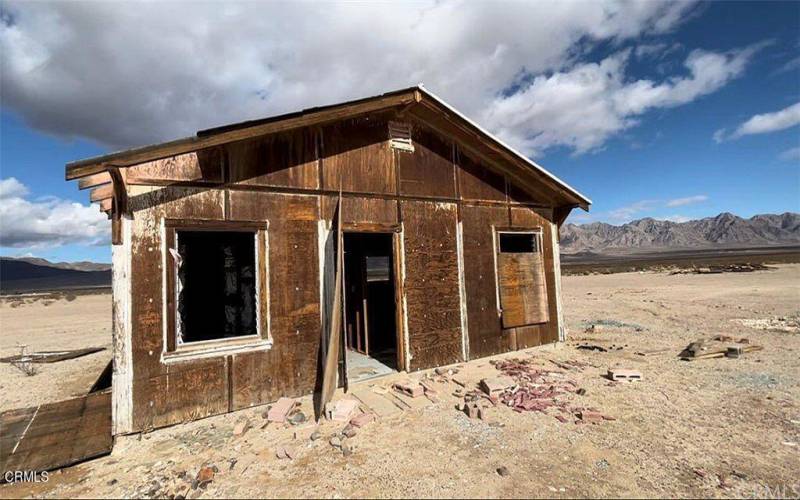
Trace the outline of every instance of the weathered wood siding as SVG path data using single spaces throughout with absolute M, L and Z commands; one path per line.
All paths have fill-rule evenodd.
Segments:
M 407 364 L 412 371 L 464 360 L 464 343 L 472 359 L 558 340 L 558 331 L 553 264 L 551 212 L 525 205 L 539 201 L 509 184 L 506 177 L 489 169 L 485 161 L 466 154 L 458 144 L 409 117 L 381 114 L 245 141 L 131 167 L 127 175 L 132 212 L 130 243 L 130 343 L 132 347 L 132 420 L 124 429 L 132 431 L 158 427 L 311 392 L 314 386 L 321 324 L 320 297 L 319 220 L 330 220 L 339 190 L 343 192 L 342 222 L 346 225 L 400 225 L 404 275 L 402 308 L 406 315 L 398 331 L 408 341 Z M 271 349 L 167 364 L 161 360 L 165 340 L 163 218 L 268 222 L 269 333 L 273 342 Z M 493 227 L 541 227 L 550 321 L 540 325 L 502 329 L 497 301 Z M 400 151 L 389 146 L 388 120 L 410 121 L 414 152 Z M 463 249 L 463 291 L 459 279 L 458 240 L 459 222 Z
M 457 223 L 457 205 L 452 203 L 409 201 L 401 201 L 401 213 L 403 217 L 406 278 L 404 286 L 406 295 L 410 366 L 412 370 L 423 369 L 462 361 L 461 317 L 456 239 Z

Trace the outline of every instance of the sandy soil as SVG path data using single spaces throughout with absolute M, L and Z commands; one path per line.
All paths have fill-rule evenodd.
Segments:
M 262 430 L 264 406 L 118 440 L 112 455 L 53 474 L 47 483 L 0 486 L 0 496 L 111 497 L 186 494 L 190 497 L 397 497 L 705 497 L 800 496 L 800 333 L 795 329 L 774 329 L 771 325 L 794 326 L 800 312 L 800 265 L 782 265 L 776 270 L 744 274 L 678 275 L 643 273 L 565 277 L 563 286 L 570 341 L 557 348 L 539 348 L 498 357 L 531 359 L 539 368 L 551 370 L 554 380 L 572 380 L 587 393 L 558 396 L 572 408 L 592 407 L 616 419 L 593 425 L 557 421 L 555 412 L 519 414 L 506 407 L 490 408 L 486 420 L 472 420 L 454 409 L 456 384 L 439 385 L 441 402 L 368 424 L 349 440 L 355 451 L 348 457 L 327 442 L 344 424 L 324 423 L 320 428 L 323 439 L 308 441 L 305 427 L 294 440 L 295 427 L 272 424 Z M 677 353 L 692 340 L 719 334 L 748 338 L 765 349 L 737 359 L 678 360 Z M 488 358 L 462 365 L 458 376 L 470 386 L 495 371 Z M 602 376 L 614 366 L 641 369 L 643 382 L 614 384 Z M 220 469 L 206 489 L 191 489 L 191 480 L 206 463 Z M 254 425 L 245 435 L 234 436 L 234 424 L 245 417 Z M 278 459 L 275 452 L 286 445 L 295 451 L 295 459 Z M 584 343 L 616 348 L 603 352 L 576 349 Z M 669 348 L 667 353 L 644 357 L 635 352 Z M 583 368 L 562 369 L 556 364 L 574 361 Z M 108 322 L 107 309 L 98 306 L 98 313 Z M 509 469 L 507 477 L 496 473 L 501 465 Z M 3 307 L 4 336 L 9 310 Z M 602 325 L 589 334 L 584 330 L 591 324 Z M 39 335 L 28 325 L 30 342 Z M 53 315 L 48 322 L 64 325 Z M 3 390 L 16 394 L 15 386 Z
M 0 358 L 20 353 L 18 345 L 27 345 L 27 352 L 63 350 L 106 346 L 106 350 L 80 358 L 54 363 L 35 364 L 36 374 L 30 377 L 9 363 L 0 363 L 0 411 L 58 401 L 86 393 L 95 381 L 111 358 L 111 293 L 74 295 L 60 293 L 0 298 Z

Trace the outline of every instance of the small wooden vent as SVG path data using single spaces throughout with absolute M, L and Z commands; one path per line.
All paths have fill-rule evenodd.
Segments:
M 408 152 L 413 152 L 414 148 L 411 136 L 411 128 L 410 124 L 402 122 L 390 121 L 389 124 L 389 130 L 390 144 L 392 148 Z

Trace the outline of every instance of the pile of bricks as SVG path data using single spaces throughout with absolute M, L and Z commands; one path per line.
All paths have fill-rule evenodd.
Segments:
M 578 391 L 577 384 L 571 380 L 560 378 L 556 379 L 550 371 L 534 366 L 531 360 L 510 359 L 494 362 L 495 367 L 505 375 L 513 378 L 515 383 L 504 390 L 499 396 L 499 401 L 517 412 L 537 412 L 546 413 L 551 409 L 559 413 L 553 416 L 563 424 L 570 420 L 564 415 L 579 417 L 576 422 L 585 420 L 578 415 L 582 409 L 569 406 L 567 401 L 559 398 Z M 568 363 L 571 368 L 583 368 L 578 364 Z

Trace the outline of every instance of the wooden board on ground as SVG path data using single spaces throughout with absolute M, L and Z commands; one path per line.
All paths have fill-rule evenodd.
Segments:
M 353 392 L 352 394 L 379 417 L 385 417 L 397 414 L 403 411 L 403 410 L 388 399 L 382 395 L 373 392 L 371 388 L 364 388 Z
M 35 352 L 0 358 L 0 362 L 12 363 L 17 362 L 46 363 L 52 363 L 84 356 L 98 352 L 103 351 L 105 347 L 95 347 L 74 350 L 54 351 L 47 351 Z
M 0 427 L 3 431 L 0 440 L 0 467 L 4 475 L 6 471 L 28 470 L 43 471 L 62 467 L 110 453 L 113 445 L 111 430 L 111 392 L 108 390 L 64 401 L 28 408 L 8 411 L 0 414 Z

